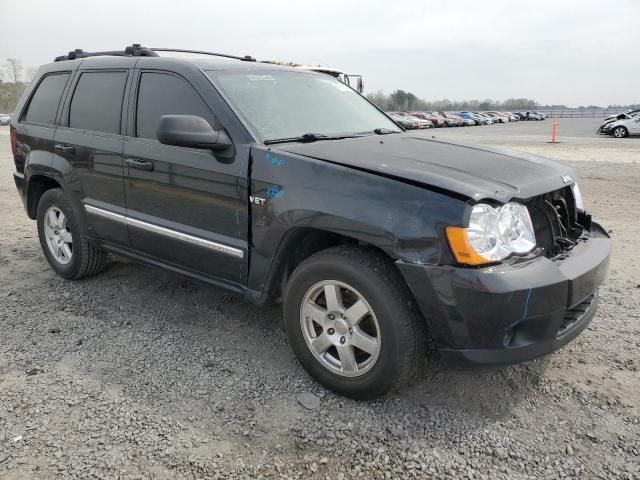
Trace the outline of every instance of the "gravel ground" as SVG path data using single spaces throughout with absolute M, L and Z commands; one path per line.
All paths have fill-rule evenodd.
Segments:
M 592 136 L 592 121 L 574 124 L 576 131 L 589 132 L 558 145 L 545 145 L 550 122 L 516 124 L 427 132 L 527 150 L 538 149 L 551 157 L 578 160 L 595 148 L 617 163 L 576 161 L 587 206 L 610 231 L 615 243 L 609 280 L 601 291 L 600 311 L 589 328 L 569 346 L 546 358 L 507 368 L 480 372 L 447 371 L 436 359 L 426 360 L 422 374 L 407 388 L 374 402 L 355 402 L 337 396 L 316 385 L 297 364 L 286 343 L 279 309 L 258 309 L 213 288 L 116 257 L 102 275 L 73 283 L 56 277 L 46 263 L 37 241 L 35 223 L 27 219 L 12 182 L 7 128 L 0 128 L 0 338 L 0 478 L 315 478 L 322 479 L 471 478 L 640 478 L 640 280 L 636 260 L 640 255 L 640 231 L 637 221 L 640 193 L 640 138 L 617 142 Z

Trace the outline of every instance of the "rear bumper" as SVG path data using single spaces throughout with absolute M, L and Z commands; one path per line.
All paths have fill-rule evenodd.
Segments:
M 612 242 L 602 227 L 594 223 L 590 238 L 578 245 L 563 260 L 553 260 L 543 257 L 517 264 L 476 269 L 447 266 L 429 266 L 397 262 L 428 323 L 431 334 L 446 364 L 460 368 L 501 365 L 532 359 L 556 350 L 572 340 L 584 330 L 595 315 L 598 299 L 597 288 L 606 278 Z

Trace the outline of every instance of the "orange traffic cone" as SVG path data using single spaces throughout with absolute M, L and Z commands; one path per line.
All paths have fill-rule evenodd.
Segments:
M 552 136 L 551 141 L 546 143 L 551 143 L 553 144 L 558 143 L 562 143 L 556 140 L 557 132 L 558 121 L 557 118 L 557 113 L 555 113 L 553 118 L 552 129 Z

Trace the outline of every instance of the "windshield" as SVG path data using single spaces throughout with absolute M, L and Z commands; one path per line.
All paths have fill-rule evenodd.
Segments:
M 228 99 L 255 131 L 264 141 L 297 137 L 310 133 L 330 136 L 343 134 L 371 132 L 376 129 L 383 129 L 393 132 L 401 131 L 394 123 L 351 88 L 330 76 L 304 72 L 266 70 L 261 72 L 244 73 L 212 71 L 206 72 L 219 87 Z

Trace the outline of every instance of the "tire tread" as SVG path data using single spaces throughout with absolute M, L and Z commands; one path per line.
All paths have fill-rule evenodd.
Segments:
M 376 301 L 385 303 L 383 308 L 387 314 L 387 328 L 392 325 L 395 346 L 389 351 L 385 366 L 386 375 L 375 374 L 370 381 L 355 382 L 351 386 L 342 379 L 332 380 L 330 375 L 312 362 L 310 367 L 306 349 L 302 355 L 306 358 L 298 358 L 309 373 L 326 386 L 344 395 L 357 399 L 371 399 L 379 397 L 389 391 L 404 386 L 424 363 L 421 359 L 426 359 L 428 338 L 426 324 L 404 279 L 390 257 L 377 249 L 352 245 L 342 245 L 329 248 L 316 253 L 299 264 L 289 280 L 284 302 L 285 322 L 290 343 L 298 355 L 302 344 L 297 335 L 299 319 L 299 302 L 301 293 L 298 281 L 308 282 L 315 276 L 322 276 L 324 267 L 332 270 L 344 268 L 344 274 L 362 276 L 362 272 L 368 272 L 366 281 L 379 297 Z M 389 323 L 389 312 L 393 312 L 392 323 Z
M 81 225 L 75 225 L 79 230 L 79 240 L 78 245 L 74 245 L 74 255 L 78 255 L 75 269 L 64 273 L 56 270 L 58 274 L 66 278 L 75 280 L 95 275 L 101 272 L 107 264 L 107 253 L 98 247 L 92 244 L 82 233 Z M 65 195 L 62 189 L 58 188 L 54 188 L 45 192 L 40 199 L 37 207 L 38 213 L 38 218 L 40 218 L 42 207 L 48 202 L 55 203 L 62 210 L 64 210 L 67 217 L 72 219 L 72 224 L 79 221 L 71 205 Z M 46 249 L 41 239 L 42 248 L 48 259 L 49 257 Z

